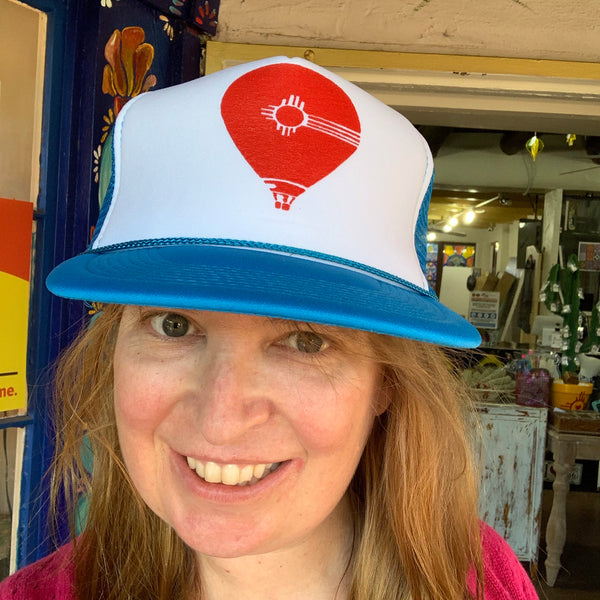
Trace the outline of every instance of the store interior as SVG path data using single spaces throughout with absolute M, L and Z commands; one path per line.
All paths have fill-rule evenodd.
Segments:
M 561 260 L 565 263 L 570 255 L 577 254 L 579 241 L 595 243 L 600 239 L 600 137 L 593 134 L 579 134 L 565 130 L 559 132 L 461 129 L 438 126 L 422 126 L 422 130 L 435 155 L 436 183 L 429 211 L 430 239 L 442 247 L 446 243 L 470 247 L 464 261 L 446 259 L 448 267 L 457 266 L 466 267 L 455 271 L 438 265 L 434 286 L 442 302 L 467 317 L 470 294 L 464 283 L 473 270 L 480 277 L 490 273 L 500 276 L 507 271 L 518 279 L 524 266 L 526 247 L 532 243 L 541 255 L 542 275 L 547 274 L 552 264 Z M 551 216 L 560 228 L 558 243 L 552 254 L 544 252 L 547 241 L 543 238 L 545 200 L 548 194 L 560 195 L 560 202 Z M 585 308 L 589 313 L 598 296 L 598 271 L 582 270 L 581 282 L 586 301 Z M 492 344 L 507 348 L 534 348 L 538 340 L 522 335 L 514 328 Z M 531 325 L 536 314 L 550 314 L 543 305 L 533 305 Z M 538 146 L 534 154 L 526 146 L 536 139 Z
M 544 201 L 549 196 L 559 214 L 550 217 L 560 223 L 556 262 L 578 253 L 579 242 L 600 242 L 600 164 L 599 137 L 593 134 L 571 136 L 569 131 L 554 132 L 468 129 L 437 126 L 421 126 L 435 156 L 436 181 L 429 212 L 430 247 L 438 243 L 437 262 L 441 265 L 432 284 L 445 304 L 469 318 L 469 277 L 474 274 L 485 279 L 491 272 L 500 281 L 505 273 L 510 272 L 512 297 L 508 294 L 507 302 L 519 305 L 524 302 L 523 294 L 516 296 L 519 278 L 524 277 L 524 251 L 531 245 L 537 246 L 537 261 L 547 260 L 543 246 L 544 218 L 548 218 L 548 205 L 544 211 Z M 552 506 L 552 454 L 544 453 L 544 477 L 538 536 L 538 575 L 536 585 L 540 598 L 550 600 L 595 598 L 600 587 L 594 566 L 600 559 L 600 502 L 597 461 L 577 460 L 578 478 L 572 479 L 566 511 L 567 537 L 556 582 L 548 585 L 544 564 L 546 557 L 546 529 Z M 506 326 L 509 310 L 501 310 L 501 318 L 495 330 L 481 330 L 486 354 L 492 354 L 507 367 L 525 353 L 556 353 L 559 349 L 543 347 L 541 336 L 530 336 L 518 326 Z M 598 302 L 598 270 L 582 270 L 580 280 L 582 290 L 581 311 L 588 327 L 593 304 Z M 485 401 L 515 403 L 514 379 L 506 392 L 483 392 L 480 398 Z M 533 324 L 536 314 L 551 315 L 543 302 L 534 302 L 529 323 Z M 534 135 L 544 144 L 534 157 L 526 144 Z

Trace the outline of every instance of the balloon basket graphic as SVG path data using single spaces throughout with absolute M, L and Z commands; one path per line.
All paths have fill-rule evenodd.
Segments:
M 275 202 L 274 206 L 278 209 L 281 209 L 287 212 L 290 208 L 292 203 L 295 198 L 296 197 L 286 196 L 282 194 L 274 194 Z
M 552 386 L 552 406 L 564 410 L 584 410 L 587 405 L 588 399 L 593 389 L 593 383 L 566 384 L 561 380 L 555 380 Z
M 306 190 L 306 187 L 290 181 L 278 179 L 264 179 L 265 184 L 271 189 L 275 202 L 275 208 L 288 211 L 296 198 Z

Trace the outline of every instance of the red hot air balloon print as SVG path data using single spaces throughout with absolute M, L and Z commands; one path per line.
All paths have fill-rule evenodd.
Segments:
M 221 104 L 221 114 L 229 134 L 239 151 L 272 192 L 276 208 L 289 210 L 294 200 L 311 186 L 330 174 L 353 154 L 360 141 L 360 122 L 353 104 L 344 91 L 329 79 L 310 69 L 296 64 L 274 64 L 255 69 L 234 81 L 225 92 Z

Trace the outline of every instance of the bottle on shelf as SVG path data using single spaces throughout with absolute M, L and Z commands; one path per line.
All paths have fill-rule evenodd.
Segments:
M 515 375 L 515 402 L 520 405 L 535 407 L 546 407 L 550 406 L 552 382 L 552 378 L 549 371 L 543 368 L 539 368 L 539 356 L 534 354 L 533 350 L 529 350 L 528 354 L 523 354 L 517 363 L 517 369 Z

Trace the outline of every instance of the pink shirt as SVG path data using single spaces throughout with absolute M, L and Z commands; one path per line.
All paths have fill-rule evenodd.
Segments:
M 0 583 L 0 600 L 76 600 L 73 589 L 73 565 L 71 561 L 71 544 L 67 544 L 46 558 L 24 568 Z M 482 525 L 483 552 L 485 575 L 485 600 L 538 600 L 533 584 L 506 541 L 487 525 Z M 468 588 L 474 596 L 475 587 L 475 574 L 472 570 L 468 576 Z

